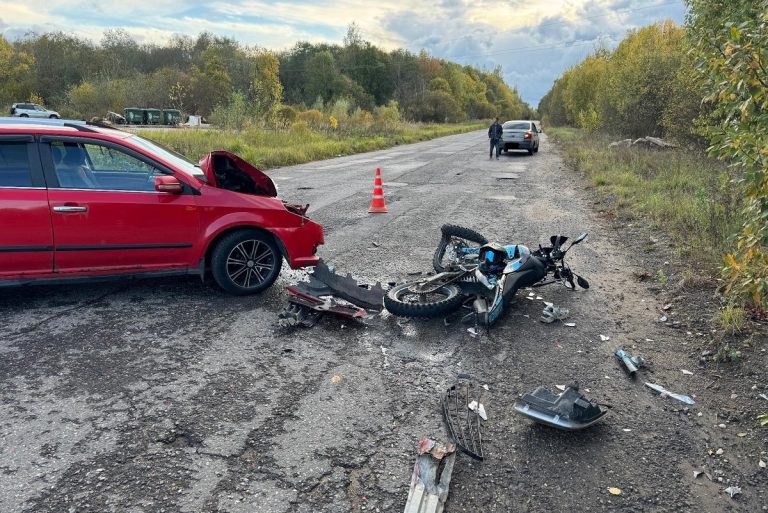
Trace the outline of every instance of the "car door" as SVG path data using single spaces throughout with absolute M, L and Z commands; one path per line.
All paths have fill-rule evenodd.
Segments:
M 51 273 L 53 269 L 53 235 L 47 195 L 39 156 L 33 137 L 29 135 L 0 135 L 0 228 L 0 278 L 16 278 Z
M 146 156 L 114 142 L 78 137 L 45 137 L 41 138 L 41 153 L 48 181 L 57 185 L 49 187 L 49 202 L 55 241 L 54 270 L 61 273 L 85 273 L 136 272 L 186 269 L 198 265 L 194 260 L 199 223 L 195 189 L 185 184 L 182 193 L 158 192 L 155 188 L 155 177 L 174 173 Z

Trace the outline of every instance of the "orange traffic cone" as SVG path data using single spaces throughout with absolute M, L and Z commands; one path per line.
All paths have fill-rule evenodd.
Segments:
M 370 213 L 389 213 L 385 204 L 383 188 L 380 169 L 376 167 L 376 170 L 372 202 L 368 211 Z

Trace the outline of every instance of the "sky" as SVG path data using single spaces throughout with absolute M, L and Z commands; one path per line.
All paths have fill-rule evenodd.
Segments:
M 599 47 L 614 48 L 629 30 L 667 19 L 683 24 L 686 8 L 682 0 L 422 0 L 418 2 L 401 0 L 370 1 L 336 0 L 282 0 L 275 2 L 255 0 L 216 0 L 203 2 L 194 0 L 44 0 L 0 0 L 0 32 L 8 40 L 23 38 L 25 34 L 63 31 L 99 42 L 105 29 L 123 28 L 139 42 L 163 43 L 176 33 L 195 36 L 203 30 L 234 38 L 244 44 L 278 50 L 290 49 L 298 41 L 342 43 L 350 24 L 355 23 L 366 41 L 388 50 L 402 48 L 417 52 L 423 49 L 436 57 L 489 70 L 500 65 L 506 82 L 517 89 L 524 101 L 535 107 L 557 78 L 569 67 L 579 62 Z

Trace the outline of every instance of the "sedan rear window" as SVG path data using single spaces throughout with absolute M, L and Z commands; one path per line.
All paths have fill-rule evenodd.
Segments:
M 503 124 L 503 129 L 507 129 L 528 130 L 531 129 L 531 122 L 507 122 Z
M 31 187 L 32 184 L 27 143 L 16 141 L 8 141 L 6 142 L 0 142 L 0 187 Z

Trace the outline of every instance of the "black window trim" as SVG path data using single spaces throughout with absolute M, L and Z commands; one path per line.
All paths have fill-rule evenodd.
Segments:
M 200 195 L 199 191 L 192 187 L 184 180 L 178 178 L 178 174 L 168 167 L 126 146 L 107 140 L 90 137 L 66 136 L 43 135 L 39 137 L 40 143 L 40 156 L 44 163 L 43 167 L 45 176 L 49 188 L 53 189 L 70 190 L 69 188 L 61 188 L 53 165 L 53 159 L 49 143 L 56 142 L 71 142 L 81 144 L 92 144 L 105 146 L 127 154 L 157 169 L 164 174 L 176 177 L 183 186 L 182 195 Z M 114 189 L 76 189 L 85 191 L 112 192 L 122 192 L 143 193 L 166 194 L 161 192 L 151 191 L 137 191 Z
M 26 142 L 31 184 L 30 186 L 4 186 L 0 185 L 1 189 L 46 189 L 46 183 L 41 163 L 34 139 L 34 136 L 30 134 L 0 134 L 0 142 Z

